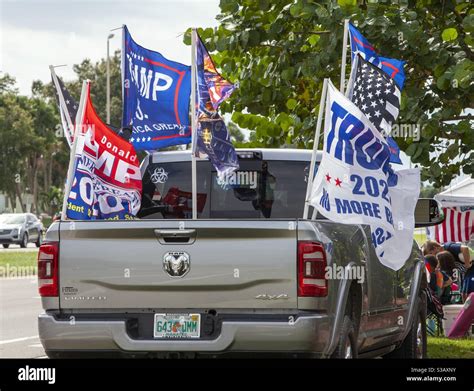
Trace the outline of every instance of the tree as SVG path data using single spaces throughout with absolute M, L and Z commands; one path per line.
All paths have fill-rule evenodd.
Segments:
M 423 184 L 420 190 L 420 198 L 433 198 L 434 196 L 442 191 L 442 189 L 434 187 L 435 186 L 423 186 Z
M 98 114 L 105 122 L 106 116 L 106 59 L 103 58 L 94 63 L 89 59 L 85 58 L 80 64 L 73 65 L 73 69 L 77 77 L 73 80 L 62 80 L 71 94 L 71 96 L 79 103 L 83 81 L 87 79 L 91 80 L 91 99 Z M 117 128 L 121 127 L 122 109 L 122 93 L 121 70 L 121 51 L 116 51 L 110 58 L 111 121 L 111 125 Z M 35 81 L 32 88 L 34 95 L 35 92 L 51 102 L 55 101 L 55 90 L 51 82 L 43 86 L 41 82 Z M 58 70 L 58 77 L 62 77 L 61 76 Z
M 5 192 L 14 206 L 18 198 L 22 209 L 25 213 L 23 194 L 31 194 L 33 199 L 31 212 L 39 213 L 45 210 L 52 214 L 59 206 L 59 199 L 66 175 L 70 150 L 62 132 L 56 101 L 54 88 L 51 82 L 45 84 L 37 79 L 32 84 L 32 97 L 20 96 L 15 86 L 15 79 L 8 75 L 0 76 L 0 156 L 2 160 L 0 171 L 0 191 Z M 74 98 L 79 101 L 83 79 L 92 80 L 91 96 L 98 114 L 105 119 L 106 87 L 106 60 L 102 59 L 94 64 L 88 58 L 73 67 L 78 79 L 65 83 Z M 120 52 L 116 51 L 111 58 L 110 66 L 111 74 L 111 124 L 118 128 L 121 123 L 121 85 Z
M 13 204 L 18 197 L 21 209 L 26 212 L 22 196 L 27 185 L 26 176 L 27 163 L 26 158 L 32 150 L 32 145 L 30 142 L 34 136 L 33 118 L 28 109 L 28 102 L 26 97 L 17 96 L 17 91 L 14 87 L 15 81 L 8 74 L 0 79 L 0 84 L 2 87 L 0 91 L 0 154 L 2 163 L 0 173 L 0 191 L 5 192 Z
M 63 200 L 63 192 L 62 188 L 53 186 L 48 189 L 40 194 L 40 196 L 43 202 L 43 207 L 45 211 L 47 211 L 50 216 L 52 216 L 61 208 Z
M 420 124 L 421 139 L 397 137 L 396 141 L 414 162 L 422 166 L 422 178 L 438 185 L 447 185 L 455 175 L 462 173 L 472 175 L 474 168 L 474 134 L 472 127 L 474 117 L 467 111 L 473 100 L 474 59 L 473 46 L 474 13 L 467 2 L 433 2 L 428 0 L 404 1 L 398 6 L 387 1 L 373 2 L 362 1 L 359 6 L 355 0 L 325 1 L 299 0 L 220 0 L 221 13 L 217 17 L 221 24 L 216 28 L 198 29 L 210 52 L 218 51 L 212 56 L 225 77 L 233 81 L 239 81 L 239 87 L 221 107 L 223 113 L 233 112 L 232 119 L 238 126 L 252 130 L 251 145 L 270 147 L 292 145 L 301 148 L 312 148 L 323 78 L 330 77 L 338 86 L 342 50 L 343 20 L 348 17 L 384 56 L 407 60 L 407 80 L 402 94 L 400 124 Z M 190 44 L 190 29 L 184 36 L 184 42 Z
M 39 213 L 49 208 L 44 202 L 40 194 L 56 186 L 63 186 L 67 166 L 69 150 L 64 141 L 62 135 L 58 133 L 59 119 L 55 107 L 57 103 L 46 94 L 46 87 L 40 81 L 34 81 L 32 89 L 33 97 L 20 96 L 15 86 L 15 80 L 8 75 L 6 75 L 0 79 L 0 155 L 2 162 L 0 172 L 0 190 L 6 194 L 14 208 L 17 199 L 19 200 L 21 209 L 26 212 L 23 198 L 24 194 L 31 194 L 33 199 L 31 212 Z
M 231 122 L 229 122 L 226 126 L 231 137 L 231 141 L 236 145 L 240 145 L 245 144 L 245 136 L 243 132 L 241 130 L 235 123 Z
M 72 94 L 79 100 L 83 81 L 87 79 L 91 80 L 91 96 L 93 104 L 99 115 L 105 122 L 106 116 L 106 59 L 102 59 L 94 64 L 88 59 L 84 59 L 81 64 L 77 64 L 72 67 L 77 75 L 77 80 L 68 84 Z M 121 56 L 120 51 L 116 51 L 110 58 L 110 73 L 111 107 L 111 125 L 117 128 L 121 127 L 122 115 L 122 93 L 121 70 Z

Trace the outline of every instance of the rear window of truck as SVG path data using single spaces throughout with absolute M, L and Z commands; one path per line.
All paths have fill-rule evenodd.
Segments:
M 216 171 L 208 161 L 197 161 L 198 218 L 248 219 L 289 218 L 298 218 L 302 217 L 310 162 L 304 161 L 287 161 L 251 159 L 247 160 L 241 159 L 238 171 L 222 180 L 218 178 Z M 164 162 L 162 163 L 150 163 L 143 174 L 143 188 L 142 207 L 138 217 L 154 219 L 190 219 L 192 215 L 191 182 L 191 162 Z

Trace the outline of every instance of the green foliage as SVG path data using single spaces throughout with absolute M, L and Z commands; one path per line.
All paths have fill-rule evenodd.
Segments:
M 444 30 L 443 29 L 442 36 L 443 41 L 455 41 L 458 36 L 458 34 L 456 28 L 448 28 Z
M 2 162 L 0 170 L 0 192 L 5 193 L 12 201 L 18 196 L 22 205 L 23 203 L 21 198 L 23 194 L 28 193 L 33 195 L 33 212 L 38 213 L 49 209 L 49 205 L 39 198 L 41 191 L 46 191 L 52 186 L 63 186 L 65 166 L 64 162 L 67 158 L 64 142 L 58 133 L 59 120 L 54 103 L 44 95 L 44 85 L 38 81 L 33 83 L 33 97 L 19 96 L 15 86 L 15 80 L 7 74 L 0 79 L 0 155 Z
M 245 142 L 245 136 L 243 132 L 241 130 L 235 123 L 231 122 L 227 123 L 227 128 L 231 137 L 231 141 L 235 144 L 241 144 Z
M 105 122 L 106 118 L 106 60 L 102 59 L 94 64 L 90 59 L 85 59 L 79 64 L 73 66 L 74 71 L 77 75 L 77 79 L 67 84 L 71 94 L 79 101 L 83 80 L 87 79 L 91 80 L 91 99 L 98 114 Z M 122 108 L 121 71 L 121 55 L 119 50 L 110 56 L 110 79 L 111 101 L 111 125 L 117 128 L 121 126 Z
M 252 130 L 248 146 L 274 147 L 290 145 L 300 148 L 312 148 L 315 123 L 318 111 L 323 79 L 328 76 L 338 85 L 340 70 L 344 19 L 349 18 L 384 56 L 403 59 L 408 63 L 405 69 L 407 76 L 406 84 L 402 94 L 402 106 L 399 120 L 401 124 L 419 124 L 422 131 L 420 140 L 400 137 L 396 139 L 402 149 L 422 168 L 422 179 L 431 181 L 439 186 L 448 184 L 453 177 L 461 173 L 472 175 L 474 168 L 474 134 L 472 130 L 473 118 L 468 111 L 474 99 L 474 58 L 473 49 L 474 12 L 467 1 L 437 3 L 426 0 L 403 2 L 401 7 L 386 1 L 366 2 L 358 6 L 356 1 L 269 0 L 220 0 L 221 13 L 217 17 L 221 24 L 214 29 L 200 29 L 199 33 L 211 52 L 224 77 L 239 82 L 239 87 L 228 101 L 221 106 L 222 113 L 233 113 L 232 119 L 238 126 Z M 190 30 L 184 36 L 184 42 L 190 44 Z M 345 71 L 348 79 L 349 65 Z
M 432 186 L 422 186 L 420 190 L 420 198 L 433 198 L 434 196 L 442 191 L 442 189 Z
M 33 211 L 37 213 L 46 212 L 52 215 L 60 209 L 62 204 L 62 191 L 69 160 L 69 148 L 62 132 L 55 96 L 55 91 L 51 83 L 45 84 L 37 80 L 32 83 L 32 97 L 20 96 L 15 88 L 15 80 L 6 74 L 0 80 L 0 154 L 2 161 L 0 172 L 0 192 L 3 192 L 12 200 L 26 193 L 33 195 Z M 86 59 L 73 67 L 78 79 L 65 83 L 73 98 L 79 101 L 83 79 L 88 79 L 92 81 L 91 95 L 96 109 L 101 117 L 105 120 L 106 92 L 106 63 L 104 58 L 95 64 Z M 120 52 L 116 51 L 111 58 L 110 64 L 111 76 L 111 124 L 119 128 L 121 121 L 121 87 Z
M 458 339 L 449 339 L 445 337 L 428 337 L 427 345 L 428 357 L 434 359 L 474 359 L 474 340 L 466 338 Z
M 0 277 L 7 277 L 7 267 L 28 267 L 32 269 L 24 272 L 31 272 L 33 276 L 36 274 L 37 260 L 38 255 L 36 251 L 30 251 L 26 252 L 16 251 L 12 249 L 8 251 L 2 251 L 0 254 Z

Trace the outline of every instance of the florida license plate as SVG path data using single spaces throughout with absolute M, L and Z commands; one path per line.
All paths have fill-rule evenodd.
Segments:
M 170 338 L 180 339 L 193 338 L 200 338 L 200 314 L 170 314 L 156 313 L 154 317 L 154 338 L 159 338 L 163 339 Z

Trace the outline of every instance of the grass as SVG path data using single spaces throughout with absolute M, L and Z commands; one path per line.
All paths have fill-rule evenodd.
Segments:
M 445 358 L 452 359 L 456 358 L 467 359 L 474 359 L 474 339 L 450 339 L 443 337 L 428 337 L 428 346 L 427 344 L 428 356 L 430 358 Z
M 0 254 L 0 277 L 5 277 L 7 273 L 10 276 L 25 275 L 29 275 L 36 274 L 36 270 L 32 269 L 37 267 L 37 252 L 2 251 Z

